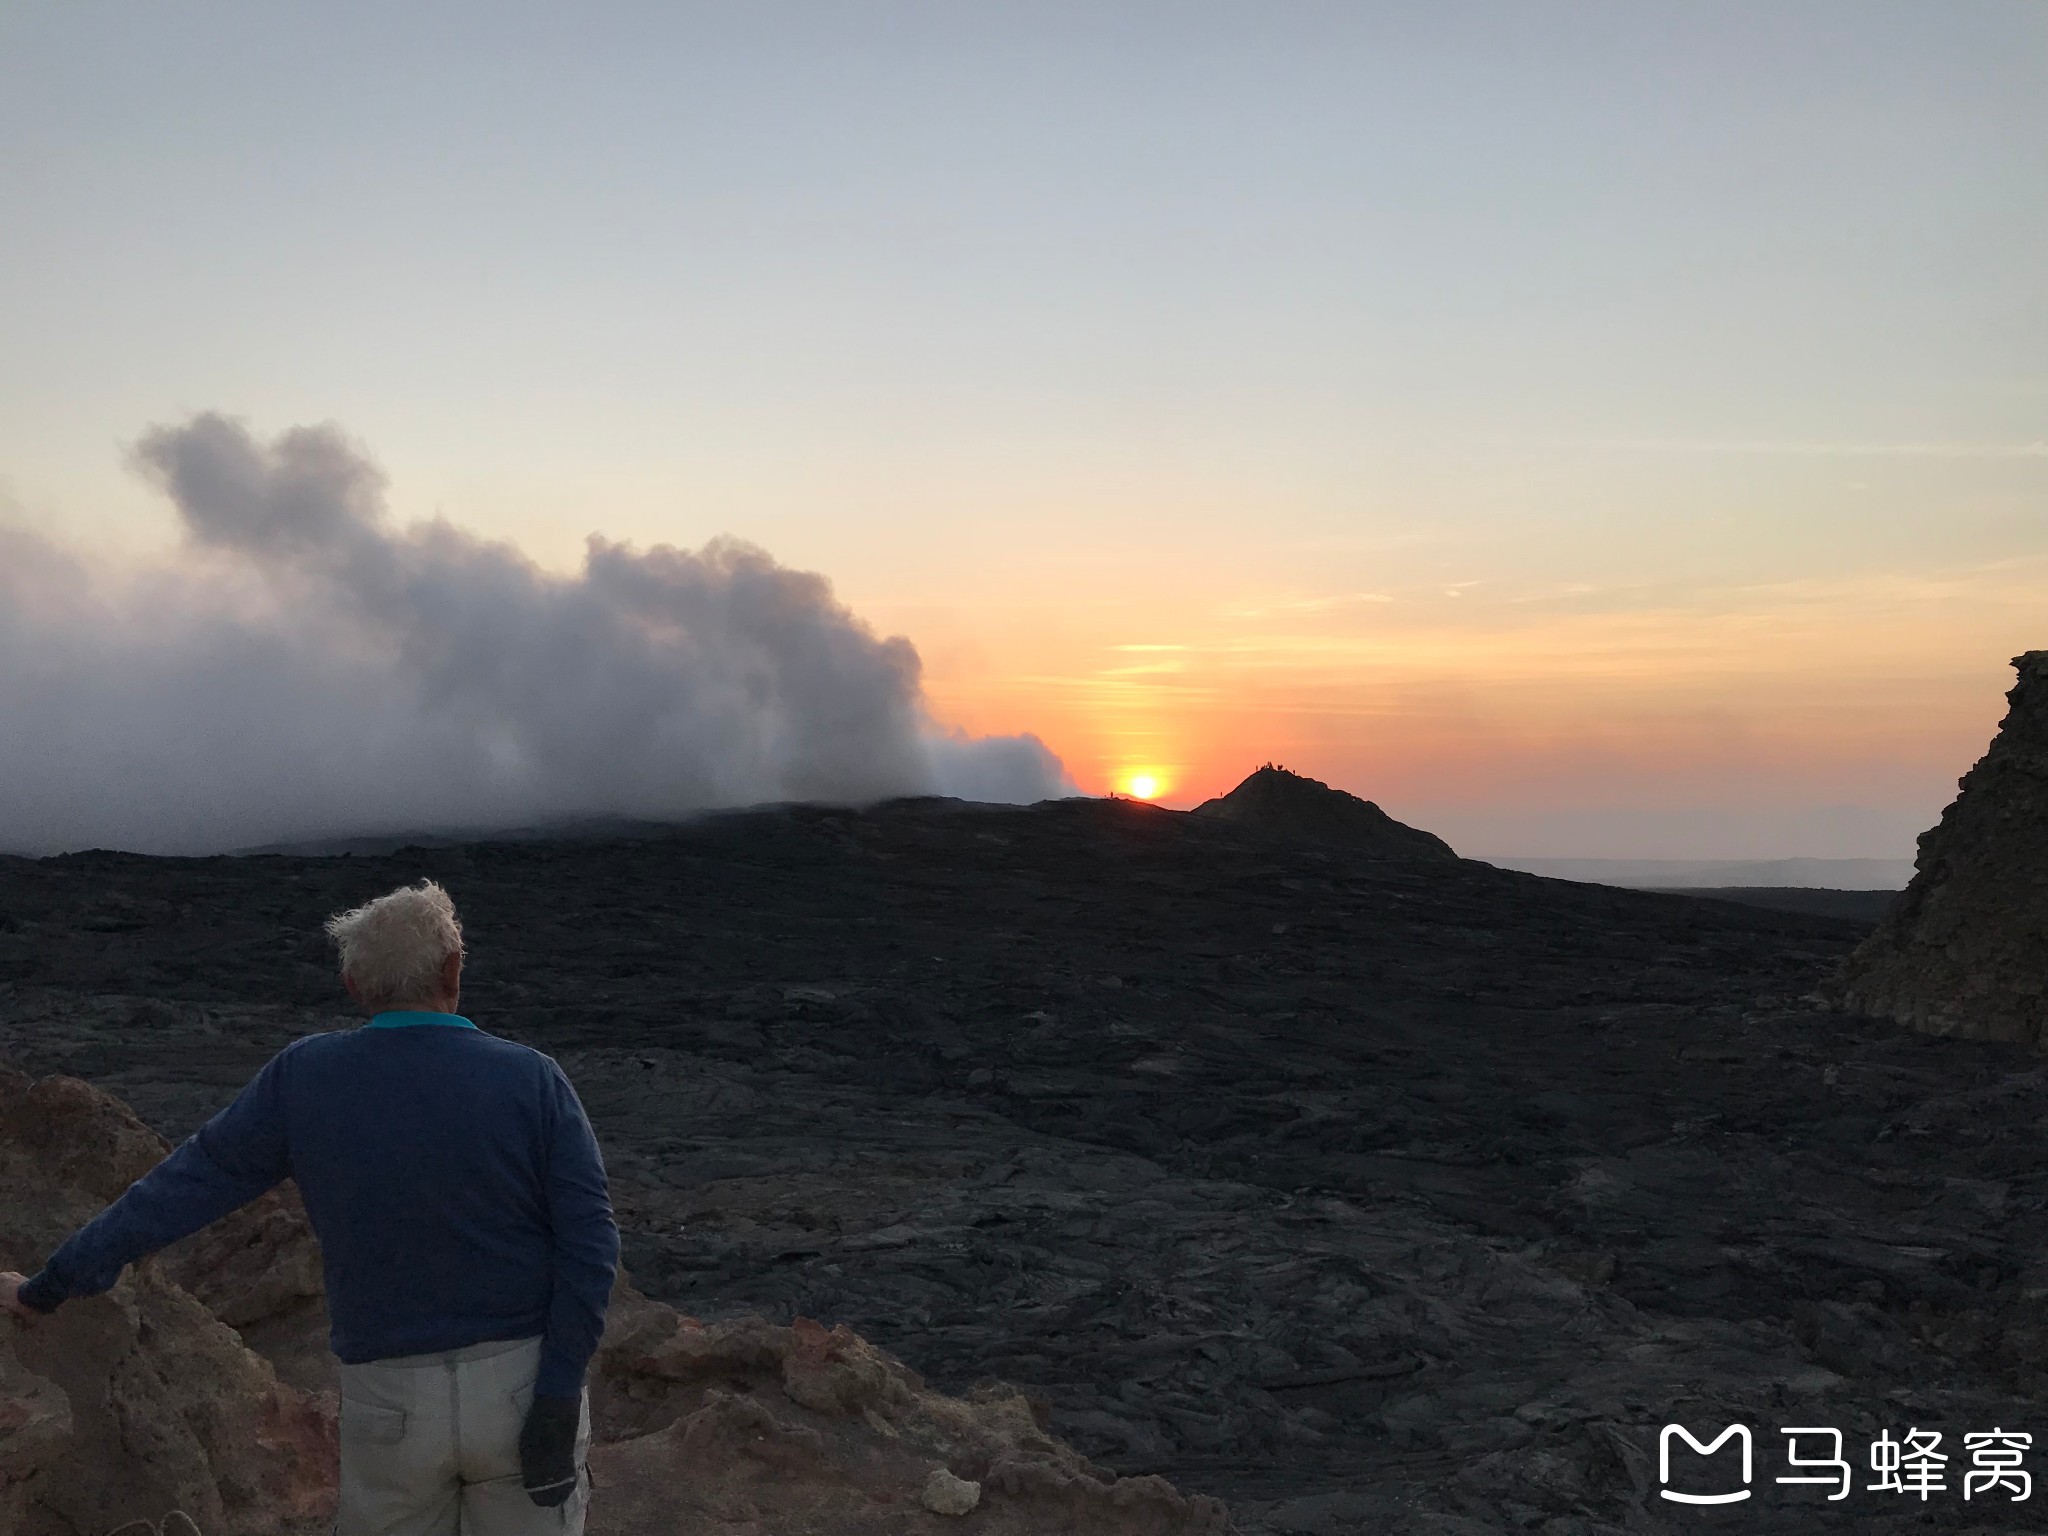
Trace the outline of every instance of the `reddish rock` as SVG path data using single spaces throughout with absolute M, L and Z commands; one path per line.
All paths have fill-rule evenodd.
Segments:
M 104 1296 L 73 1302 L 33 1327 L 0 1322 L 0 1405 L 20 1425 L 0 1442 L 0 1525 L 11 1536 L 97 1536 L 124 1523 L 182 1509 L 210 1536 L 314 1536 L 331 1518 L 337 1452 L 332 1402 L 286 1383 L 230 1329 L 152 1262 L 132 1269 Z M 30 1269 L 54 1244 L 159 1159 L 166 1145 L 111 1097 L 75 1079 L 51 1078 L 32 1085 L 11 1071 L 0 1078 L 0 1267 Z
M 104 1203 L 114 1199 L 169 1151 L 169 1143 L 143 1123 L 124 1103 L 79 1079 L 56 1076 L 33 1082 L 18 1072 L 0 1067 L 0 1136 L 35 1158 L 41 1175 Z
M 1209 1536 L 1233 1529 L 1223 1506 L 1152 1478 L 1116 1479 L 1048 1435 L 1020 1392 L 992 1387 L 963 1400 L 930 1391 L 916 1373 L 850 1330 L 801 1318 L 786 1328 L 753 1316 L 706 1324 L 643 1296 L 621 1275 L 591 1378 L 595 1438 L 590 1536 L 698 1536 L 773 1529 L 780 1536 L 879 1536 L 956 1529 L 996 1536 Z M 283 1187 L 130 1273 L 105 1297 L 72 1303 L 33 1330 L 0 1323 L 0 1531 L 7 1536 L 97 1536 L 123 1522 L 185 1509 L 209 1536 L 313 1536 L 331 1520 L 338 1457 L 318 1251 L 294 1188 Z M 0 1252 L 0 1264 L 25 1267 L 161 1155 L 165 1147 L 114 1099 L 74 1079 L 34 1083 L 1 1069 L 0 1128 L 0 1230 L 39 1248 Z M 939 1471 L 983 1489 L 970 1515 L 942 1515 L 924 1508 L 919 1495 Z

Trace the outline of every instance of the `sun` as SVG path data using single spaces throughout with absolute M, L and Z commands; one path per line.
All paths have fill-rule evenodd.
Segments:
M 1155 798 L 1161 791 L 1163 786 L 1158 778 L 1151 774 L 1137 774 L 1127 778 L 1126 785 L 1129 794 L 1137 799 L 1148 800 Z

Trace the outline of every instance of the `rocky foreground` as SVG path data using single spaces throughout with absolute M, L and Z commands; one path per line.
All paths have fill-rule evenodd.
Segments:
M 751 1316 L 707 1325 L 647 1299 L 621 1280 L 593 1372 L 592 1536 L 722 1536 L 746 1532 L 863 1536 L 962 1529 L 1016 1536 L 1055 1530 L 1110 1536 L 1223 1536 L 1230 1522 L 1214 1500 L 1183 1498 L 1160 1479 L 1106 1475 L 1048 1435 L 1021 1393 L 992 1389 L 965 1401 L 930 1392 L 915 1373 L 847 1330 L 801 1319 L 782 1327 Z M 0 1530 L 11 1536 L 90 1536 L 180 1509 L 210 1536 L 310 1536 L 333 1519 L 337 1403 L 328 1360 L 317 1248 L 294 1194 L 286 1188 L 130 1272 L 106 1296 L 74 1303 L 29 1330 L 0 1321 Z M 0 1068 L 0 1207 L 8 1214 L 0 1261 L 23 1263 L 145 1171 L 170 1147 L 113 1098 L 74 1078 L 30 1079 Z
M 632 1272 L 649 1296 L 726 1330 L 844 1324 L 960 1401 L 1038 1425 L 1113 1471 L 1225 1500 L 1247 1533 L 2024 1530 L 2033 1505 L 1961 1498 L 1962 1433 L 2032 1424 L 2048 1374 L 2048 1180 L 2037 1151 L 2048 1078 L 2019 1044 L 1930 1037 L 1807 1002 L 1868 929 L 1848 922 L 1522 876 L 1454 858 L 1414 859 L 1263 839 L 1225 821 L 1095 801 L 1010 811 L 911 801 L 860 813 L 806 808 L 721 818 L 643 838 L 419 850 L 381 857 L 160 860 L 111 855 L 0 862 L 0 1047 L 33 1073 L 67 1072 L 119 1091 L 157 1131 L 184 1135 L 294 1034 L 344 1025 L 318 920 L 405 879 L 440 878 L 461 903 L 474 949 L 465 1006 L 484 1025 L 555 1053 L 581 1088 L 608 1154 Z M 1755 1431 L 1755 1497 L 1731 1510 L 1660 1501 L 1657 1432 L 1666 1421 Z M 1947 1435 L 1948 1488 L 1929 1499 L 1865 1491 L 1869 1441 L 1918 1427 Z M 1858 1469 L 1852 1496 L 1786 1485 L 1784 1425 L 1838 1426 Z M 212 1304 L 295 1383 L 319 1387 L 304 1317 Z M 70 1212 L 5 1235 L 5 1262 L 31 1260 Z M 717 1389 L 786 1414 L 785 1393 Z

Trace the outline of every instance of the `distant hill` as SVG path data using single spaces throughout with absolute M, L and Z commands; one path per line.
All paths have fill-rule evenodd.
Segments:
M 1374 803 L 1268 763 L 1253 773 L 1226 795 L 1200 804 L 1191 814 L 1265 834 L 1415 858 L 1452 860 L 1458 857 L 1448 844 L 1434 835 L 1395 820 Z
M 511 843 L 613 839 L 658 836 L 701 816 L 664 821 L 618 817 L 591 817 L 528 826 L 453 828 L 374 834 L 339 834 L 284 841 L 230 850 L 233 857 L 257 856 L 324 857 L 347 855 L 370 857 L 387 855 L 406 848 L 439 849 L 482 843 Z
M 379 857 L 407 849 L 443 849 L 479 844 L 606 841 L 662 838 L 681 828 L 726 820 L 833 809 L 852 809 L 809 802 L 785 801 L 715 808 L 657 819 L 616 816 L 571 818 L 528 826 L 453 828 L 374 834 L 335 834 L 234 849 L 229 856 Z M 935 795 L 887 800 L 867 809 L 912 809 L 929 814 L 986 812 L 1007 806 Z
M 1663 893 L 1724 901 L 1772 910 L 1820 915 L 1873 924 L 1883 920 L 1901 895 L 1894 890 L 1858 890 L 1796 887 L 1668 887 Z
M 1912 860 L 1792 858 L 1748 861 L 1718 860 L 1620 859 L 1494 857 L 1486 860 L 1496 866 L 1554 878 L 1639 889 L 1666 890 L 1697 888 L 1790 888 L 1896 892 L 1904 888 L 1914 872 Z

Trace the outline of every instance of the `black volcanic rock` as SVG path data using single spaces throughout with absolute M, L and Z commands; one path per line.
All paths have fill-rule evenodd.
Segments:
M 1734 1525 L 1656 1497 L 1660 1425 L 1753 1428 L 1756 1496 L 1736 1513 L 1745 1536 L 2028 1530 L 2027 1512 L 1960 1496 L 1961 1434 L 2011 1424 L 2048 1393 L 2048 1191 L 2037 1149 L 2048 1066 L 2021 1045 L 1929 1036 L 1803 1004 L 1869 925 L 1250 834 L 1227 821 L 1123 801 L 1069 800 L 1023 810 L 934 801 L 748 812 L 644 837 L 403 850 L 372 857 L 0 860 L 0 1053 L 111 1088 L 164 1135 L 185 1136 L 291 1038 L 348 1023 L 318 924 L 327 913 L 427 875 L 454 892 L 471 948 L 463 1006 L 481 1025 L 557 1056 L 597 1125 L 636 1283 L 713 1326 L 748 1315 L 844 1323 L 948 1392 L 979 1398 L 1013 1382 L 1052 1432 L 1105 1467 L 1228 1499 L 1246 1536 L 1677 1536 Z M 1950 1491 L 1927 1502 L 1864 1491 L 1870 1441 L 1917 1425 L 1943 1429 Z M 1859 1487 L 1839 1505 L 1821 1488 L 1782 1486 L 1785 1423 L 1841 1427 Z
M 1269 763 L 1251 774 L 1227 795 L 1204 802 L 1192 814 L 1230 823 L 1242 831 L 1394 856 L 1427 859 L 1454 859 L 1458 856 L 1442 839 L 1389 817 L 1377 804 Z
M 1836 1001 L 1851 1011 L 1890 1019 L 1930 1032 L 2048 1045 L 2048 651 L 2032 651 L 2013 659 L 2019 680 L 2007 696 L 2010 709 L 1986 754 L 1960 782 L 1960 792 L 1937 824 L 1920 838 L 1916 875 L 1894 908 L 1847 963 L 1832 990 Z

